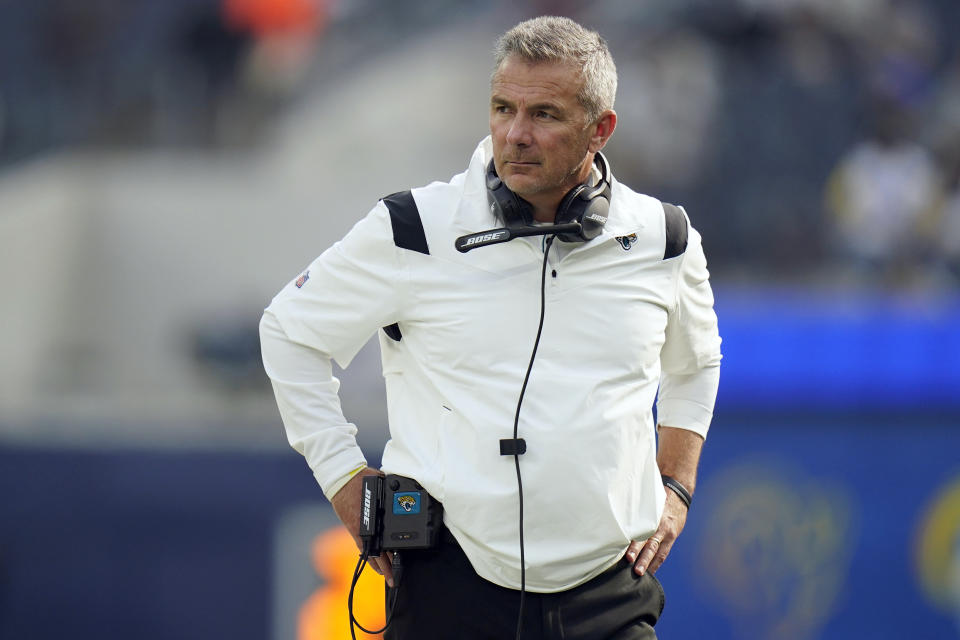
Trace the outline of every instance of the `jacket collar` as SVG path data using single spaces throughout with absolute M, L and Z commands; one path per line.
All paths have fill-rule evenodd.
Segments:
M 489 203 L 485 181 L 486 167 L 492 155 L 492 143 L 489 135 L 478 144 L 471 157 L 465 176 L 463 187 L 453 220 L 455 229 L 468 233 L 501 226 L 502 222 L 497 219 Z
M 453 217 L 454 228 L 465 233 L 469 233 L 502 226 L 502 222 L 495 215 L 488 199 L 485 179 L 487 166 L 492 155 L 492 143 L 489 135 L 478 144 L 471 157 L 464 179 L 462 192 Z M 601 235 L 591 242 L 596 243 L 612 237 L 626 235 L 644 227 L 642 219 L 630 204 L 632 191 L 618 182 L 611 171 L 611 203 L 608 220 Z

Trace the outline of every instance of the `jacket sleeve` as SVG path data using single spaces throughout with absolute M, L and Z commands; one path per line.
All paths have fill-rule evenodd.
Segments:
M 386 205 L 381 201 L 367 216 L 355 225 L 347 235 L 312 262 L 299 278 L 290 282 L 272 301 L 268 307 L 291 340 L 328 354 L 342 367 L 347 367 L 359 350 L 379 328 L 397 322 L 400 305 L 406 290 L 406 272 L 402 266 L 400 252 L 394 243 L 392 226 Z
M 721 356 L 717 317 L 713 308 L 714 299 L 710 284 L 706 261 L 699 234 L 690 226 L 687 250 L 680 257 L 675 303 L 669 314 L 664 345 L 661 352 L 662 373 L 657 405 L 658 425 L 688 429 L 706 437 L 712 417 L 719 381 L 719 368 Z
M 260 324 L 261 348 L 265 370 L 271 381 L 288 440 L 293 448 L 304 456 L 328 499 L 342 486 L 343 480 L 365 465 L 365 459 L 356 441 L 356 427 L 343 417 L 338 394 L 339 382 L 332 374 L 332 358 L 345 368 L 359 350 L 380 327 L 397 321 L 405 288 L 404 275 L 393 240 L 389 215 L 381 202 L 342 239 L 312 262 L 299 278 L 289 283 L 273 300 L 265 311 Z
M 366 466 L 366 460 L 356 441 L 357 428 L 344 417 L 338 396 L 339 380 L 333 376 L 330 356 L 322 352 L 291 340 L 278 321 L 268 308 L 260 322 L 260 335 L 264 366 L 273 387 L 279 410 L 290 445 L 306 459 L 325 495 L 330 499 L 354 472 Z

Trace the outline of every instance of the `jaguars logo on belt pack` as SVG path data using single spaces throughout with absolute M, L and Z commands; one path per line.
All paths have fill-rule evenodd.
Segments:
M 396 514 L 411 514 L 420 512 L 419 494 L 415 493 L 398 493 L 395 497 L 395 502 L 393 512 Z

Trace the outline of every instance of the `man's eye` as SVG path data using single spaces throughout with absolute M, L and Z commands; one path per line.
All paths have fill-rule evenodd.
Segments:
M 540 111 L 536 112 L 535 117 L 536 117 L 540 119 L 553 119 L 553 115 L 545 111 Z

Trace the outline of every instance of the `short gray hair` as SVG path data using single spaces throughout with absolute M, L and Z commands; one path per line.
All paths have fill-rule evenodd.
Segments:
M 577 96 L 580 103 L 587 111 L 588 119 L 593 123 L 604 110 L 613 108 L 617 86 L 617 74 L 614 62 L 606 42 L 597 32 L 586 29 L 568 17 L 542 16 L 522 22 L 505 33 L 498 39 L 494 52 L 495 58 L 494 79 L 506 59 L 515 56 L 527 62 L 549 62 L 572 63 L 580 69 L 583 82 Z

